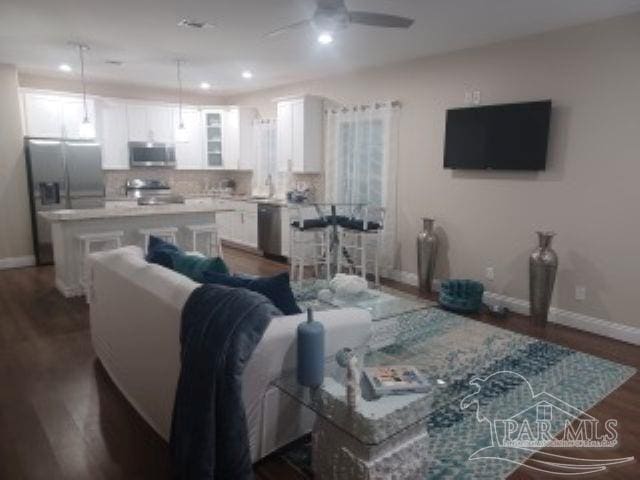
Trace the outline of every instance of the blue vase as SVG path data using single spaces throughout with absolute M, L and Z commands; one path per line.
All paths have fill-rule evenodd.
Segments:
M 324 375 L 324 350 L 325 332 L 322 323 L 314 320 L 312 309 L 307 309 L 307 321 L 299 325 L 297 329 L 297 380 L 301 385 L 309 387 L 315 387 L 319 386 L 323 383 Z

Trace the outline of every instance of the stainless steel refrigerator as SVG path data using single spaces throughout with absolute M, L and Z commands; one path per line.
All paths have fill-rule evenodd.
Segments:
M 25 153 L 27 164 L 34 248 L 37 265 L 53 264 L 53 252 L 50 225 L 37 214 L 42 211 L 64 209 L 97 208 L 104 207 L 105 195 L 104 179 L 101 164 L 101 149 L 99 144 L 93 141 L 29 138 L 25 139 Z

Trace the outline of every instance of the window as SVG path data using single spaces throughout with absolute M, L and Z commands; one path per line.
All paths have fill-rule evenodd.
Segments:
M 383 164 L 384 156 L 383 145 L 384 125 L 381 119 L 346 120 L 339 123 L 338 136 L 337 181 L 338 203 L 364 203 L 377 206 L 383 206 Z

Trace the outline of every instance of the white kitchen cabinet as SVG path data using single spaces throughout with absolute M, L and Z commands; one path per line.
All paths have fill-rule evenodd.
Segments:
M 291 170 L 292 152 L 292 136 L 293 132 L 292 125 L 292 102 L 286 101 L 282 101 L 277 103 L 277 120 L 276 143 L 276 149 L 277 167 L 279 172 L 287 172 Z
M 103 101 L 99 106 L 98 136 L 102 146 L 102 163 L 103 169 L 110 170 L 120 170 L 129 169 L 128 146 L 127 113 L 127 109 L 126 104 L 121 102 Z
M 214 199 L 213 203 L 215 209 L 231 209 L 232 211 L 217 214 L 216 219 L 220 238 L 240 245 L 252 248 L 257 248 L 258 235 L 257 230 L 257 205 L 256 203 L 239 200 L 225 199 Z
M 151 142 L 172 143 L 174 140 L 173 107 L 148 104 L 127 104 L 127 115 L 128 137 L 129 141 L 144 142 Z
M 277 104 L 277 162 L 279 171 L 290 171 L 296 173 L 318 173 L 322 171 L 323 149 L 323 101 L 320 97 L 306 96 L 301 98 L 282 100 Z
M 254 170 L 256 162 L 253 139 L 253 123 L 257 116 L 257 109 L 246 107 L 231 107 L 223 113 L 223 127 L 222 131 L 223 145 L 223 161 L 225 169 Z
M 225 167 L 223 159 L 223 110 L 218 109 L 212 110 L 207 109 L 202 112 L 204 129 L 203 136 L 205 159 L 205 164 L 207 168 L 224 169 Z
M 81 98 L 76 96 L 47 94 L 32 92 L 25 92 L 23 98 L 25 134 L 32 137 L 80 139 L 79 128 L 84 119 L 84 106 Z M 94 99 L 87 99 L 87 108 L 89 120 L 95 125 Z
M 197 170 L 205 168 L 203 144 L 203 126 L 199 110 L 192 108 L 183 108 L 182 113 L 183 124 L 186 131 L 184 140 L 180 141 L 176 138 L 176 145 L 175 149 L 176 157 L 176 169 L 185 170 Z M 173 117 L 175 131 L 179 126 L 179 114 L 178 109 L 175 109 Z
M 257 117 L 257 112 L 254 108 L 238 107 L 231 107 L 224 109 L 208 109 L 202 111 L 204 162 L 206 168 L 226 170 L 253 170 L 255 163 L 253 148 L 253 120 Z

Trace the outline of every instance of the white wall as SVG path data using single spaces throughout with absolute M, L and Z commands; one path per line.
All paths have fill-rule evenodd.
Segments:
M 640 14 L 480 48 L 360 71 L 353 74 L 307 82 L 231 98 L 230 103 L 258 106 L 265 117 L 275 116 L 275 97 L 305 93 L 320 95 L 347 104 L 389 99 L 401 99 L 399 178 L 399 269 L 409 272 L 416 272 L 415 238 L 422 216 L 434 216 L 442 242 L 437 276 L 481 279 L 494 292 L 522 299 L 528 298 L 528 254 L 536 244 L 535 229 L 551 229 L 559 233 L 554 244 L 561 259 L 554 304 L 563 309 L 640 328 L 637 304 L 640 280 L 640 216 L 637 211 L 640 204 Z M 465 90 L 480 90 L 485 104 L 552 98 L 554 106 L 547 172 L 538 173 L 482 172 L 454 172 L 442 168 L 445 110 L 463 104 Z M 575 285 L 587 286 L 587 300 L 581 302 L 574 299 Z M 487 266 L 495 267 L 495 281 L 487 284 L 483 275 Z
M 0 64 L 0 268 L 23 265 L 32 262 L 32 246 L 29 207 L 28 201 L 26 169 L 23 152 L 21 119 L 18 92 L 18 83 L 17 72 L 14 66 Z

